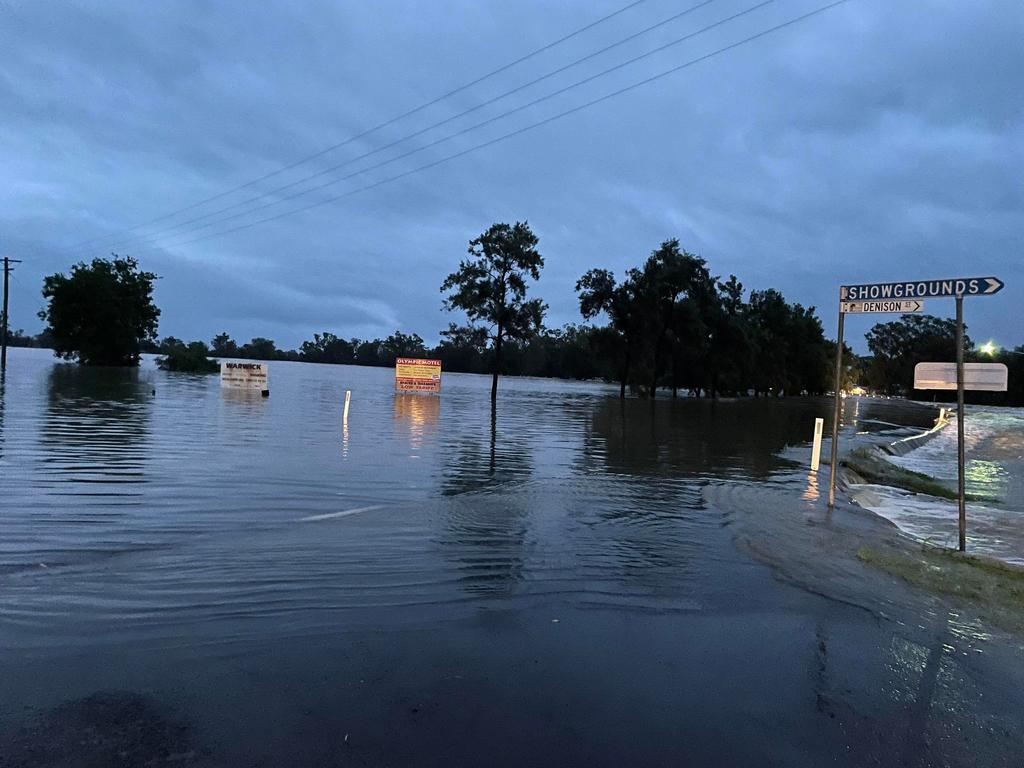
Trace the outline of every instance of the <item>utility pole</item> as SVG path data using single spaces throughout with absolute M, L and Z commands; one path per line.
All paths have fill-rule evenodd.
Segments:
M 4 265 L 2 316 L 0 319 L 0 370 L 6 370 L 6 365 L 9 319 L 9 276 L 12 263 L 20 263 L 20 260 L 11 259 L 5 256 L 3 260 Z

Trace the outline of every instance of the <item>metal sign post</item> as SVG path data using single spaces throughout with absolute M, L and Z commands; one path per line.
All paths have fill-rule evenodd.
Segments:
M 956 298 L 956 368 L 957 390 L 957 428 L 958 446 L 957 450 L 958 472 L 958 511 L 959 515 L 958 548 L 960 552 L 965 552 L 966 546 L 965 470 L 964 421 L 965 406 L 964 401 L 964 337 L 963 314 L 963 296 L 959 294 Z
M 829 509 L 833 508 L 835 503 L 835 492 L 838 456 L 838 435 L 841 416 L 841 409 L 842 357 L 844 341 L 844 324 L 845 314 L 842 310 L 842 303 L 841 301 L 838 319 L 837 348 L 836 350 L 835 367 L 834 407 L 830 453 L 830 469 L 828 503 Z

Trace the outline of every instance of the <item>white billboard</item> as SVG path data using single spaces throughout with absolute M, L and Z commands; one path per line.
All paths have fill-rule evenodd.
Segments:
M 999 363 L 964 363 L 964 389 L 978 391 L 1006 391 L 1008 386 L 1008 371 L 1006 365 Z M 914 388 L 920 390 L 957 390 L 956 363 L 934 363 L 924 362 L 916 364 L 914 374 Z
M 262 392 L 269 390 L 268 381 L 268 364 L 264 363 L 238 362 L 234 361 L 221 361 L 220 366 L 220 386 L 236 389 L 250 390 Z

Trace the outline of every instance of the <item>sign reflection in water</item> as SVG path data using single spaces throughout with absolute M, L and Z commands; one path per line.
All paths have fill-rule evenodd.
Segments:
M 410 451 L 410 458 L 417 458 L 425 436 L 432 432 L 437 426 L 440 415 L 440 406 L 441 402 L 439 398 L 412 394 L 396 394 L 394 396 L 394 419 L 397 430 L 405 435 L 408 440 Z

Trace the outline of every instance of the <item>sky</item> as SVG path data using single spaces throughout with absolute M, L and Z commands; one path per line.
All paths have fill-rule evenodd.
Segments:
M 548 326 L 580 321 L 574 283 L 589 268 L 629 269 L 670 237 L 706 259 L 715 275 L 736 274 L 747 289 L 778 288 L 790 300 L 817 307 L 828 335 L 835 335 L 839 284 L 994 275 L 1007 284 L 999 295 L 966 300 L 965 317 L 973 339 L 1024 344 L 1024 257 L 1024 5 L 1017 0 L 854 0 L 722 52 L 715 52 L 820 7 L 829 0 L 640 0 L 469 0 L 340 2 L 0 2 L 0 254 L 19 259 L 11 286 L 11 326 L 37 332 L 43 276 L 109 253 L 131 255 L 156 274 L 161 336 L 208 340 L 222 330 L 241 341 L 262 335 L 290 348 L 322 331 L 369 339 L 401 329 L 432 341 L 456 317 L 442 310 L 440 284 L 466 254 L 467 243 L 494 222 L 529 221 L 547 265 L 533 291 L 548 303 Z M 846 337 L 863 351 L 863 332 L 892 315 L 849 317 Z M 928 300 L 926 311 L 951 317 L 953 300 Z M 589 106 L 582 105 L 675 68 L 673 72 Z

